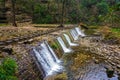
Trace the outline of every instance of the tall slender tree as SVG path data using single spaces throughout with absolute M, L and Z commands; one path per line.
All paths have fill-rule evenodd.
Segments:
M 16 21 L 15 10 L 15 4 L 16 0 L 11 0 L 11 6 L 12 18 L 12 25 L 16 27 L 17 27 Z

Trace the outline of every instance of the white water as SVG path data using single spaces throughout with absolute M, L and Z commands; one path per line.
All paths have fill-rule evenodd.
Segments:
M 85 35 L 79 27 L 76 27 L 75 29 L 80 36 L 84 37 Z
M 57 40 L 61 46 L 65 54 L 66 53 L 70 53 L 72 50 L 73 49 L 67 48 L 67 47 L 61 37 L 57 37 Z
M 33 51 L 38 62 L 39 62 L 40 66 L 42 66 L 42 70 L 43 70 L 45 76 L 51 75 L 55 73 L 56 72 L 61 72 L 62 68 L 63 69 L 62 65 L 61 67 L 59 63 L 60 61 L 57 57 L 55 53 L 52 49 L 47 42 L 48 41 L 43 41 L 45 42 L 40 43 L 38 47 L 37 45 L 37 48 L 33 48 Z M 70 32 L 74 40 L 78 40 L 79 36 L 85 36 L 85 35 L 77 26 L 76 28 L 71 30 Z M 57 39 L 62 48 L 64 52 L 64 53 L 68 53 L 72 52 L 72 49 L 71 48 L 67 48 L 67 47 L 61 37 L 58 37 Z M 73 42 L 71 41 L 69 36 L 66 34 L 64 34 L 64 36 L 68 42 L 69 45 L 72 46 L 76 46 L 79 45 L 75 43 L 71 43 Z
M 74 29 L 72 29 L 74 34 L 77 36 L 78 39 L 79 35 L 78 32 Z
M 72 42 L 70 38 L 67 34 L 63 34 L 65 38 L 70 46 L 78 46 L 78 44 Z
M 42 66 L 43 69 L 45 73 L 45 76 L 51 75 L 55 73 L 56 72 L 60 72 L 61 71 L 63 67 L 61 66 L 57 63 L 58 59 L 55 54 L 52 53 L 51 55 L 51 53 L 46 45 L 47 45 L 46 42 L 44 42 L 40 44 L 37 49 L 33 49 L 35 55 L 38 61 Z M 50 49 L 50 46 L 49 47 Z M 53 56 L 54 56 L 54 57 L 53 58 Z M 56 61 L 55 62 L 55 60 L 56 60 Z
M 70 32 L 74 40 L 78 40 L 79 36 L 78 38 L 78 35 L 74 30 L 73 28 L 71 31 L 70 29 Z
M 40 53 L 34 48 L 33 50 L 36 57 L 39 63 L 43 66 L 42 64 L 44 64 L 43 70 L 44 68 L 45 75 L 49 73 L 47 72 L 50 72 L 50 67 L 48 63 L 44 60 L 44 56 L 43 58 Z
M 48 46 L 48 48 L 51 53 L 52 56 L 53 54 L 53 58 L 55 59 L 55 62 L 60 63 L 61 62 L 55 54 L 55 53 L 51 47 L 49 45 L 47 41 L 45 41 L 46 46 Z

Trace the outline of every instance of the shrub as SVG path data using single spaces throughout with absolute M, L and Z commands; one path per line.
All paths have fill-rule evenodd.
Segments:
M 15 75 L 17 68 L 17 63 L 15 62 L 16 61 L 10 58 L 5 58 L 1 64 L 0 67 L 0 80 L 17 80 L 17 77 Z

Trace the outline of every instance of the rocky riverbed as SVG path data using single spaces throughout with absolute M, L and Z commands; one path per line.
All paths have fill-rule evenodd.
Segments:
M 80 38 L 80 40 L 76 41 L 80 43 L 80 46 L 76 48 L 75 46 L 75 52 L 68 55 L 65 55 L 63 60 L 64 60 L 65 71 L 61 74 L 50 77 L 49 76 L 49 80 L 70 80 L 101 80 L 99 79 L 106 80 L 119 80 L 116 78 L 119 78 L 120 74 L 120 45 L 111 45 L 103 43 L 101 37 L 97 37 L 91 36 L 93 37 L 88 37 Z M 30 40 L 19 42 L 17 44 L 13 44 L 5 46 L 1 46 L 6 50 L 4 51 L 0 51 L 0 56 L 1 58 L 8 57 L 8 56 L 13 58 L 17 61 L 19 69 L 18 72 L 18 77 L 19 79 L 32 80 L 33 78 L 37 80 L 39 80 L 41 76 L 41 75 L 38 70 L 35 66 L 36 66 L 33 59 L 32 59 L 30 54 L 29 53 L 29 49 L 34 46 L 37 45 L 40 41 L 45 40 L 51 41 L 53 39 L 57 36 L 64 32 L 64 30 L 63 30 L 49 34 L 44 35 L 39 37 L 34 38 Z M 106 72 L 106 71 L 110 71 L 114 72 L 110 78 Z M 55 50 L 57 53 L 61 53 L 59 50 Z M 8 50 L 7 52 L 5 51 Z M 53 40 L 52 42 L 54 42 Z
M 80 53 L 77 53 L 75 54 L 80 56 L 78 58 L 77 56 L 71 57 L 73 58 L 66 61 L 71 64 L 66 64 L 66 67 L 65 68 L 69 70 L 66 70 L 68 76 L 68 80 L 119 80 L 119 76 L 118 76 L 116 71 L 112 70 L 110 70 L 109 71 L 108 66 L 110 67 L 112 66 L 107 65 L 102 58 L 97 57 L 97 55 L 93 55 L 88 53 L 83 52 L 85 53 L 83 55 L 80 51 Z M 74 57 L 76 59 L 73 59 Z M 72 62 L 74 63 L 71 63 Z

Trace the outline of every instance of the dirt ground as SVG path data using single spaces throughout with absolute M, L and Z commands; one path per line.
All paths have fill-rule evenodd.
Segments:
M 48 28 L 38 28 L 31 26 L 25 26 L 23 27 L 0 27 L 0 41 L 2 41 L 14 38 L 23 36 L 27 36 L 31 34 L 33 34 L 37 32 L 42 32 L 48 30 Z M 51 28 L 50 27 L 50 29 L 51 29 Z

